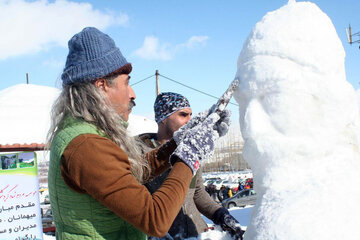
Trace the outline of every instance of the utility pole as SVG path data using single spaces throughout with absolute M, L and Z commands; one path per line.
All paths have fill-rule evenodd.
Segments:
M 348 28 L 346 28 L 347 39 L 349 44 L 358 43 L 360 43 L 360 32 L 354 33 L 352 33 L 352 30 L 350 25 L 350 23 Z M 357 40 L 353 41 L 353 37 L 355 36 L 359 37 L 359 40 Z M 360 45 L 359 48 L 360 50 Z
M 156 79 L 156 96 L 160 95 L 159 94 L 159 73 L 157 69 L 155 73 Z
M 29 80 L 28 73 L 26 73 L 26 80 L 27 84 L 29 84 Z

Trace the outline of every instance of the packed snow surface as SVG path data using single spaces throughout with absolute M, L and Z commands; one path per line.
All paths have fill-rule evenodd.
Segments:
M 245 142 L 243 153 L 245 160 L 250 164 L 253 171 L 255 188 L 258 199 L 245 235 L 245 239 L 280 240 L 359 239 L 360 231 L 358 220 L 360 213 L 360 192 L 359 113 L 355 91 L 346 80 L 344 62 L 345 54 L 342 44 L 330 19 L 314 3 L 289 1 L 289 3 L 277 10 L 266 14 L 261 21 L 257 23 L 248 37 L 238 58 L 236 78 L 240 79 L 239 89 L 234 95 L 239 105 L 241 132 Z
M 214 230 L 212 230 L 199 234 L 198 238 L 188 238 L 188 240 L 216 240 L 214 239 L 221 240 L 233 240 L 233 239 L 229 233 L 224 231 L 222 231 L 221 227 L 217 225 L 215 225 L 214 228 Z
M 11 145 L 17 143 L 24 144 L 39 143 L 45 143 L 47 133 L 50 127 L 50 114 L 52 106 L 54 102 L 60 94 L 60 89 L 50 87 L 31 84 L 18 84 L 0 91 L 0 117 L 1 121 L 0 130 L 0 144 L 9 144 Z M 135 135 L 147 132 L 157 132 L 157 125 L 155 121 L 142 116 L 130 114 L 129 119 L 129 125 L 128 130 L 131 135 Z
M 1 133 L 0 138 L 0 144 L 13 144 L 18 143 L 22 144 L 41 143 L 45 143 L 47 131 L 50 129 L 50 112 L 53 103 L 61 91 L 55 88 L 30 84 L 18 84 L 0 91 L 0 117 L 1 121 L 0 130 Z

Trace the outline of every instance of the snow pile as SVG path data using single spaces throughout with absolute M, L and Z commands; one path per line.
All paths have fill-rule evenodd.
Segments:
M 47 131 L 50 129 L 50 112 L 53 103 L 60 93 L 60 90 L 55 88 L 30 84 L 18 84 L 0 91 L 0 117 L 1 121 L 0 128 L 0 144 L 10 144 L 19 143 L 24 144 L 39 143 L 45 143 Z
M 210 230 L 206 232 L 200 233 L 197 239 L 198 240 L 233 240 L 233 239 L 229 233 L 227 232 L 222 231 L 221 227 L 217 225 L 215 225 L 214 228 L 214 230 Z M 197 240 L 194 238 L 188 238 L 188 240 Z
M 296 2 L 290 0 L 288 4 L 277 10 L 266 14 L 261 21 L 257 23 L 244 45 L 239 57 L 236 76 L 241 82 L 235 98 L 239 104 L 241 132 L 245 142 L 243 153 L 245 159 L 252 167 L 258 200 L 244 239 L 290 239 L 294 240 L 299 239 L 359 239 L 358 217 L 360 213 L 360 191 L 359 114 L 356 94 L 351 85 L 346 81 L 344 63 L 345 53 L 340 40 L 330 19 L 315 4 L 308 2 Z
M 360 112 L 360 89 L 358 89 L 359 90 L 356 90 L 357 98 L 358 100 L 359 110 Z
M 131 114 L 130 113 L 128 123 L 129 121 L 129 125 L 127 129 L 129 133 L 131 136 L 135 136 L 144 133 L 157 133 L 158 130 L 158 126 L 156 122 L 145 117 Z
M 0 91 L 0 117 L 1 121 L 0 128 L 0 144 L 13 144 L 18 143 L 22 144 L 39 143 L 45 143 L 47 132 L 50 127 L 50 114 L 53 103 L 60 94 L 60 90 L 56 88 L 31 84 L 18 84 Z M 130 114 L 129 119 L 129 130 L 130 134 L 135 135 L 147 132 L 157 132 L 157 125 L 155 121 L 141 116 Z

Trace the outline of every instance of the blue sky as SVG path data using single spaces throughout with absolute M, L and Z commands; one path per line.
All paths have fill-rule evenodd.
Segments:
M 19 1 L 0 0 L 0 75 L 0 90 L 18 84 L 26 82 L 26 73 L 29 74 L 30 83 L 60 88 L 61 84 L 60 76 L 67 54 L 67 42 L 71 36 L 87 26 L 95 26 L 111 36 L 129 62 L 133 63 L 132 84 L 154 74 L 156 69 L 162 75 L 212 95 L 219 97 L 235 76 L 237 58 L 248 35 L 253 27 L 267 12 L 275 10 L 286 4 L 288 0 L 259 0 L 247 1 L 235 0 L 223 1 L 207 0 L 185 1 L 157 0 L 119 1 Z M 347 79 L 355 89 L 359 89 L 360 75 L 360 55 L 359 44 L 347 44 L 345 29 L 350 23 L 354 32 L 360 32 L 360 16 L 357 10 L 360 9 L 360 2 L 355 0 L 316 0 L 315 3 L 331 18 L 345 49 L 346 55 L 345 63 Z M 160 91 L 172 91 L 181 93 L 188 98 L 195 113 L 210 107 L 217 100 L 175 83 L 160 76 Z M 155 76 L 133 87 L 137 96 L 134 114 L 152 117 L 155 94 Z M 237 106 L 229 105 L 233 113 L 233 120 L 238 118 Z M 324 45 L 328 39 L 324 39 Z

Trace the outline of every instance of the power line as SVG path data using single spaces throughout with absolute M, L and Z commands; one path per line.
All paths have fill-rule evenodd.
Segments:
M 219 99 L 219 98 L 215 96 L 200 90 L 189 86 L 180 82 L 165 76 L 157 72 L 158 76 L 160 76 L 168 80 L 183 86 L 200 93 L 213 98 L 217 100 Z M 141 80 L 130 85 L 131 86 L 133 86 L 142 82 L 156 75 L 157 74 L 152 74 L 152 75 Z M 228 103 L 236 106 L 240 106 L 239 105 L 235 103 L 230 102 Z
M 158 75 L 166 79 L 174 82 L 178 84 L 193 90 L 208 96 L 214 98 L 218 100 L 219 98 L 217 97 L 202 91 L 189 86 L 179 82 L 173 79 L 167 77 L 161 74 Z M 240 105 L 230 102 L 228 103 L 234 105 L 236 106 L 238 106 Z
M 131 86 L 133 86 L 146 80 L 154 76 L 154 74 L 150 76 L 141 80 L 130 85 Z

